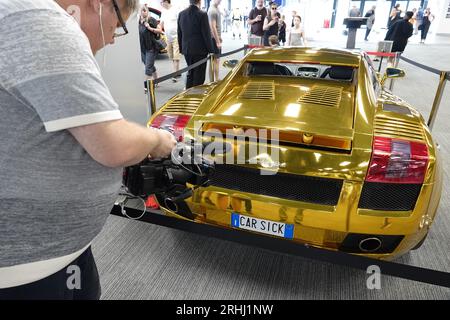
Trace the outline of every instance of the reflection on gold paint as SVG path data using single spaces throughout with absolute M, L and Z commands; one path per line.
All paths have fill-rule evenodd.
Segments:
M 299 115 L 300 109 L 300 105 L 295 103 L 291 103 L 287 105 L 284 115 L 286 117 L 297 118 Z
M 349 161 L 344 161 L 340 163 L 340 166 L 343 167 L 350 165 L 352 163 Z
M 320 153 L 314 153 L 314 155 L 316 159 L 317 162 L 319 162 L 322 156 Z
M 358 166 L 359 167 L 365 167 L 369 164 L 368 163 L 367 161 L 363 161 L 365 162 L 361 162 Z
M 230 116 L 232 115 L 240 109 L 242 105 L 242 103 L 236 103 L 238 104 L 234 104 L 229 107 L 229 108 L 222 114 L 226 116 Z

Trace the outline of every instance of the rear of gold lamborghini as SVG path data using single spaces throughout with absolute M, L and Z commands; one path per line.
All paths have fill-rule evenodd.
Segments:
M 421 115 L 404 101 L 381 88 L 368 58 L 362 53 L 324 49 L 292 48 L 254 49 L 220 82 L 187 90 L 171 99 L 148 123 L 159 128 L 168 119 L 178 125 L 179 139 L 223 143 L 231 148 L 223 154 L 215 154 L 216 171 L 209 187 L 199 188 L 187 202 L 188 208 L 199 223 L 207 223 L 226 228 L 236 228 L 332 250 L 336 250 L 383 259 L 395 258 L 414 248 L 425 238 L 434 219 L 440 198 L 442 181 L 438 150 Z M 318 77 L 301 77 L 245 73 L 250 66 L 268 62 L 286 64 L 325 65 L 338 72 L 335 81 L 327 81 Z M 167 214 L 182 218 L 184 214 L 163 208 Z M 343 78 L 341 70 L 351 70 L 351 78 Z M 225 133 L 234 132 L 234 137 Z

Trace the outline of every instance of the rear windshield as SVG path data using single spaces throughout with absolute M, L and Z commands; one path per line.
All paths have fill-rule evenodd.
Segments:
M 342 81 L 349 82 L 353 81 L 354 75 L 356 69 L 354 67 L 325 65 L 317 64 L 298 63 L 272 62 L 265 61 L 263 62 L 251 61 L 246 63 L 244 70 L 246 76 L 272 76 L 291 77 L 306 78 L 310 79 L 313 78 L 334 81 Z

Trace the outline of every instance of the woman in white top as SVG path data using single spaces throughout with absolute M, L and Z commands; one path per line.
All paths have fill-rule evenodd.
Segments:
M 301 25 L 301 17 L 297 15 L 297 16 L 294 17 L 294 25 L 291 29 L 289 34 L 288 45 L 291 46 L 307 46 L 307 43 L 304 31 Z

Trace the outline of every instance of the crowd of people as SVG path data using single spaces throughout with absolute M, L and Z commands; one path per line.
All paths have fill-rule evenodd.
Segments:
M 392 9 L 389 17 L 388 28 L 386 35 L 385 40 L 393 41 L 392 52 L 403 52 L 408 44 L 408 39 L 420 30 L 421 32 L 420 39 L 421 37 L 420 43 L 424 44 L 428 34 L 431 23 L 434 19 L 434 16 L 431 12 L 430 8 L 425 9 L 421 8 L 417 9 L 415 8 L 411 11 L 403 12 L 400 7 L 400 4 L 396 4 Z
M 159 22 L 152 16 L 147 5 L 142 6 L 139 16 L 139 29 L 141 53 L 141 58 L 144 65 L 146 79 L 156 79 L 158 75 L 155 65 L 155 59 L 161 50 L 166 50 L 173 63 L 173 72 L 179 71 L 181 53 L 189 66 L 204 59 L 211 53 L 216 54 L 215 65 L 215 79 L 219 78 L 220 55 L 222 48 L 222 33 L 231 31 L 235 39 L 237 35 L 242 40 L 243 32 L 242 24 L 249 30 L 244 34 L 256 41 L 255 45 L 274 46 L 284 45 L 297 46 L 306 46 L 306 40 L 301 17 L 293 10 L 292 19 L 288 25 L 285 16 L 281 16 L 276 2 L 271 2 L 268 8 L 264 6 L 264 0 L 257 0 L 255 8 L 250 9 L 248 14 L 243 14 L 239 8 L 230 11 L 220 8 L 221 0 L 212 0 L 207 12 L 200 9 L 201 0 L 190 0 L 190 6 L 184 10 L 180 11 L 172 5 L 171 0 L 162 0 L 161 5 L 163 9 Z M 188 72 L 186 79 L 186 89 L 195 86 L 203 84 L 205 80 L 206 64 L 204 63 Z M 180 76 L 172 78 L 173 83 L 179 81 Z
M 408 21 L 413 27 L 413 33 L 408 38 L 413 35 L 417 35 L 419 30 L 421 32 L 420 36 L 421 38 L 420 43 L 424 43 L 427 37 L 431 23 L 435 17 L 430 8 L 415 8 L 410 11 L 404 12 L 401 8 L 401 4 L 397 3 L 392 9 L 389 15 L 388 24 L 387 22 L 388 33 L 392 34 L 392 27 L 398 22 L 402 22 L 408 16 Z M 367 42 L 375 21 L 375 16 L 376 6 L 374 6 L 369 9 L 364 16 L 367 20 L 367 25 L 365 39 Z M 362 16 L 361 12 L 357 6 L 352 6 L 349 12 L 349 17 L 360 17 Z M 409 25 L 407 25 L 409 30 Z
M 247 7 L 243 14 L 237 9 L 233 10 L 233 14 L 231 17 L 233 22 L 233 26 L 232 30 L 234 39 L 238 32 L 241 39 L 242 28 L 240 22 L 244 22 L 244 29 L 249 37 L 249 44 L 257 45 L 272 46 L 276 45 L 303 46 L 307 45 L 301 18 L 296 11 L 292 11 L 292 20 L 288 23 L 285 15 L 281 14 L 276 2 L 270 2 L 268 7 L 264 6 L 264 0 L 257 0 L 255 7 L 250 10 L 247 15 Z M 224 27 L 228 24 L 226 15 L 224 16 Z M 225 27 L 224 31 L 228 30 Z
M 256 0 L 254 8 L 248 9 L 234 8 L 230 10 L 221 5 L 222 0 L 212 0 L 207 12 L 203 11 L 199 0 L 190 0 L 190 6 L 186 9 L 181 11 L 173 6 L 170 0 L 162 0 L 161 5 L 163 9 L 159 22 L 149 14 L 149 8 L 145 5 L 141 8 L 139 29 L 142 61 L 145 65 L 145 74 L 147 79 L 157 79 L 157 71 L 155 67 L 155 58 L 161 50 L 165 49 L 173 63 L 173 72 L 179 71 L 181 53 L 189 66 L 205 58 L 211 53 L 216 54 L 215 67 L 215 79 L 219 78 L 220 55 L 222 50 L 222 34 L 230 32 L 233 38 L 248 40 L 248 45 L 259 46 L 308 46 L 301 16 L 294 10 L 288 18 L 280 12 L 277 3 L 273 1 L 267 7 L 264 0 Z M 390 40 L 394 42 L 393 51 L 403 51 L 410 37 L 420 31 L 421 44 L 425 42 L 434 16 L 429 8 L 421 8 L 403 12 L 400 4 L 396 4 L 391 10 L 387 24 L 388 29 L 385 40 Z M 187 75 L 186 88 L 202 84 L 205 79 L 206 63 L 192 70 Z M 375 23 L 376 11 L 376 6 L 372 6 L 364 15 L 367 20 L 364 40 L 368 42 Z M 348 13 L 348 17 L 363 17 L 360 9 L 356 6 L 352 6 Z M 172 78 L 173 82 L 179 81 L 180 76 Z

